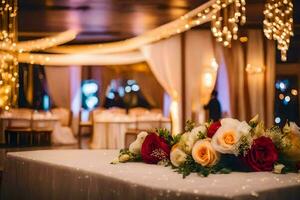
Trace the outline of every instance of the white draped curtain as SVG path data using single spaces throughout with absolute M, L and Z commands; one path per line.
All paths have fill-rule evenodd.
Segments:
M 180 104 L 182 100 L 181 91 L 181 57 L 182 51 L 180 34 L 168 39 L 152 44 L 142 47 L 141 50 L 153 73 L 159 82 L 172 99 L 170 110 L 172 121 L 172 132 L 177 133 L 181 130 L 182 112 Z
M 203 106 L 209 102 L 211 92 L 214 88 L 216 79 L 217 71 L 212 64 L 215 58 L 214 54 L 213 47 L 212 39 L 210 30 L 201 30 L 199 31 L 190 31 L 186 32 L 185 39 L 185 59 L 186 81 L 185 85 L 186 97 L 186 119 L 194 118 L 197 122 L 203 122 L 208 119 L 205 119 L 205 112 Z
M 58 67 L 52 66 L 45 66 L 45 70 L 49 94 L 52 99 L 55 106 L 67 108 L 71 110 L 73 115 L 72 130 L 77 133 L 79 114 L 81 106 L 81 67 L 79 66 Z

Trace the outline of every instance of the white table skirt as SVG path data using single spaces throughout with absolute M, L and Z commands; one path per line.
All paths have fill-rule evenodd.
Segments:
M 190 175 L 186 179 L 182 179 L 182 176 L 174 172 L 168 167 L 138 163 L 130 163 L 113 165 L 109 164 L 117 155 L 119 151 L 113 150 L 48 150 L 46 151 L 37 151 L 9 153 L 6 161 L 4 170 L 1 195 L 3 200 L 26 199 L 41 199 L 45 200 L 50 199 L 56 200 L 93 199 L 116 200 L 123 199 L 136 200 L 140 199 L 145 200 L 151 199 L 163 200 L 168 199 L 173 200 L 182 199 L 182 200 L 193 199 L 270 199 L 274 200 L 279 199 L 296 200 L 300 200 L 300 174 L 289 174 L 281 175 L 270 173 L 234 173 L 226 175 L 211 175 L 206 178 L 200 177 L 195 174 Z
M 93 149 L 117 149 L 124 148 L 125 146 L 125 135 L 127 130 L 131 128 L 135 128 L 135 122 L 95 122 L 93 126 L 93 133 L 92 140 L 90 146 Z

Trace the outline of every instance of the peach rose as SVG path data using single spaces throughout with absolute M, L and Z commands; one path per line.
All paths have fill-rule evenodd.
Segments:
M 199 140 L 194 146 L 192 150 L 192 156 L 196 163 L 197 163 L 205 167 L 209 167 L 214 166 L 218 162 L 220 157 L 219 153 L 215 151 L 211 144 L 211 140 L 210 138 L 206 138 L 208 139 Z

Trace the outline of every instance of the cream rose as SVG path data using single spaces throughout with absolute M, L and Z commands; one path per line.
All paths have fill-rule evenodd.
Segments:
M 192 156 L 196 163 L 198 163 L 203 166 L 206 167 L 210 167 L 216 165 L 219 160 L 220 156 L 218 152 L 216 152 L 211 144 L 211 140 L 210 138 L 206 138 L 208 139 L 199 140 L 194 146 L 192 150 Z
M 216 151 L 226 154 L 233 154 L 237 155 L 238 154 L 238 150 L 237 143 L 238 145 L 240 139 L 242 135 L 246 136 L 250 134 L 250 130 L 251 128 L 245 121 L 241 122 L 235 119 L 230 118 L 226 118 L 221 120 L 221 126 L 217 131 L 213 137 L 212 140 L 212 145 Z
M 129 149 L 130 152 L 135 154 L 138 155 L 141 153 L 141 147 L 145 139 L 148 134 L 147 132 L 143 131 L 144 132 L 140 132 L 137 136 L 136 140 L 132 143 L 130 144 Z
M 181 149 L 186 153 L 191 155 L 192 149 L 196 141 L 199 140 L 198 134 L 201 132 L 201 133 L 206 134 L 207 132 L 207 128 L 205 126 L 201 125 L 202 126 L 195 127 L 191 132 L 187 132 L 182 135 L 179 143 L 180 149 Z
M 300 129 L 295 122 L 290 122 L 288 127 L 286 124 L 285 130 L 286 129 L 288 129 L 288 133 L 286 137 L 284 138 L 282 142 L 284 143 L 288 143 L 284 146 L 288 146 L 283 149 L 283 151 L 284 153 L 290 161 L 295 161 L 299 162 L 300 160 Z
M 170 160 L 173 165 L 177 167 L 178 167 L 186 161 L 187 155 L 184 151 L 180 149 L 178 145 L 177 144 L 173 146 L 170 153 Z
M 201 125 L 197 127 L 196 127 L 193 129 L 192 130 L 189 137 L 190 139 L 191 140 L 195 142 L 198 140 L 199 140 L 199 133 L 205 134 L 205 135 L 207 134 L 207 130 L 206 126 L 202 125 Z

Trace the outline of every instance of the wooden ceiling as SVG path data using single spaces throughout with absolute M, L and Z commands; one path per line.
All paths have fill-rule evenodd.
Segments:
M 73 43 L 89 43 L 115 41 L 132 37 L 159 26 L 173 20 L 204 3 L 208 0 L 19 0 L 19 36 L 20 40 L 25 40 L 34 38 L 38 38 L 54 34 L 72 28 L 78 28 L 82 31 Z M 262 27 L 264 0 L 246 0 L 247 4 L 247 23 L 245 28 Z M 300 48 L 300 1 L 294 0 L 295 14 L 295 31 L 296 35 L 292 40 L 292 45 L 296 47 L 297 53 Z M 199 26 L 199 28 L 209 28 L 209 24 Z
M 42 37 L 54 33 L 66 30 L 70 28 L 80 28 L 82 31 L 76 42 L 88 42 L 111 41 L 132 37 L 171 21 L 202 4 L 208 0 L 23 0 L 19 0 L 20 7 L 19 12 L 19 23 L 20 39 L 32 37 Z M 247 25 L 252 26 L 261 26 L 263 17 L 262 13 L 264 0 L 247 0 Z

